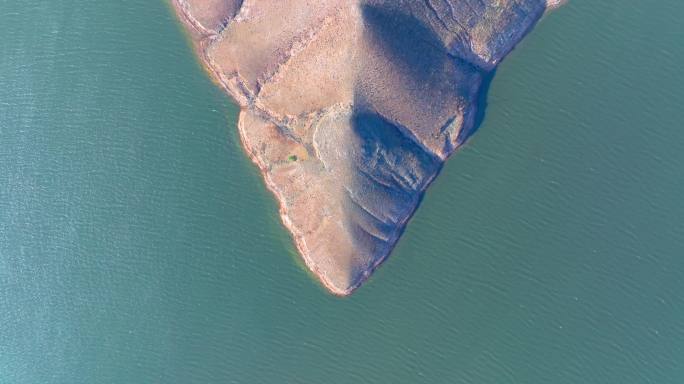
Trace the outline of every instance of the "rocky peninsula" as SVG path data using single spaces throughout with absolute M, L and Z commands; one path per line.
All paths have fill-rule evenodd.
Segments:
M 175 10 L 187 28 L 199 55 L 216 82 L 241 106 L 238 127 L 245 150 L 263 174 L 266 184 L 279 202 L 281 216 L 308 268 L 336 295 L 347 295 L 362 284 L 390 253 L 430 182 L 435 178 L 444 162 L 468 137 L 476 126 L 482 88 L 496 66 L 530 30 L 546 11 L 561 4 L 558 0 L 172 0 Z

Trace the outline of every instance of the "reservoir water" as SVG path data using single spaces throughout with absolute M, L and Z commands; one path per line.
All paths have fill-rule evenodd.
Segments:
M 684 103 L 684 2 L 575 1 L 545 18 L 500 67 L 492 83 L 484 123 L 465 147 L 453 156 L 430 189 L 390 260 L 353 296 L 342 299 L 330 296 L 306 272 L 277 216 L 276 204 L 240 147 L 236 129 L 236 106 L 205 76 L 169 6 L 164 1 L 0 0 L 0 384 L 73 383 L 519 383 L 524 384 L 635 383 L 679 384 L 684 382 Z

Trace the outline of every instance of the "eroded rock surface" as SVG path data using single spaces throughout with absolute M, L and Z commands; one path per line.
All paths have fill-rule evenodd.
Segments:
M 189 29 L 203 60 L 217 80 L 242 107 L 238 126 L 245 149 L 261 170 L 268 185 L 280 203 L 283 222 L 291 232 L 307 265 L 333 294 L 348 295 L 389 255 L 425 190 L 448 156 L 467 138 L 475 123 L 478 96 L 484 79 L 548 9 L 561 3 L 553 0 L 174 0 L 177 11 Z

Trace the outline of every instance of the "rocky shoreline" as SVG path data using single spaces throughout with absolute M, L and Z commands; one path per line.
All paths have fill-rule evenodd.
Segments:
M 549 9 L 560 5 L 560 0 L 475 0 L 393 1 L 321 0 L 311 4 L 305 0 L 264 1 L 254 0 L 170 0 L 180 20 L 184 23 L 201 61 L 216 82 L 240 104 L 239 132 L 243 147 L 260 170 L 267 186 L 279 203 L 280 214 L 307 266 L 331 293 L 345 297 L 359 287 L 390 254 L 430 183 L 437 175 L 445 159 L 466 140 L 475 125 L 481 87 L 488 74 Z

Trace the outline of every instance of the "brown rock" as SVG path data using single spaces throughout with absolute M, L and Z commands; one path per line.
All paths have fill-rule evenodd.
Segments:
M 476 124 L 477 102 L 483 80 L 550 7 L 560 5 L 560 0 L 347 0 L 173 0 L 176 10 L 191 32 L 200 55 L 218 82 L 243 107 L 238 125 L 245 149 L 264 175 L 265 181 L 280 203 L 280 213 L 307 265 L 333 294 L 347 295 L 360 285 L 390 253 L 425 191 L 447 157 L 466 139 Z

